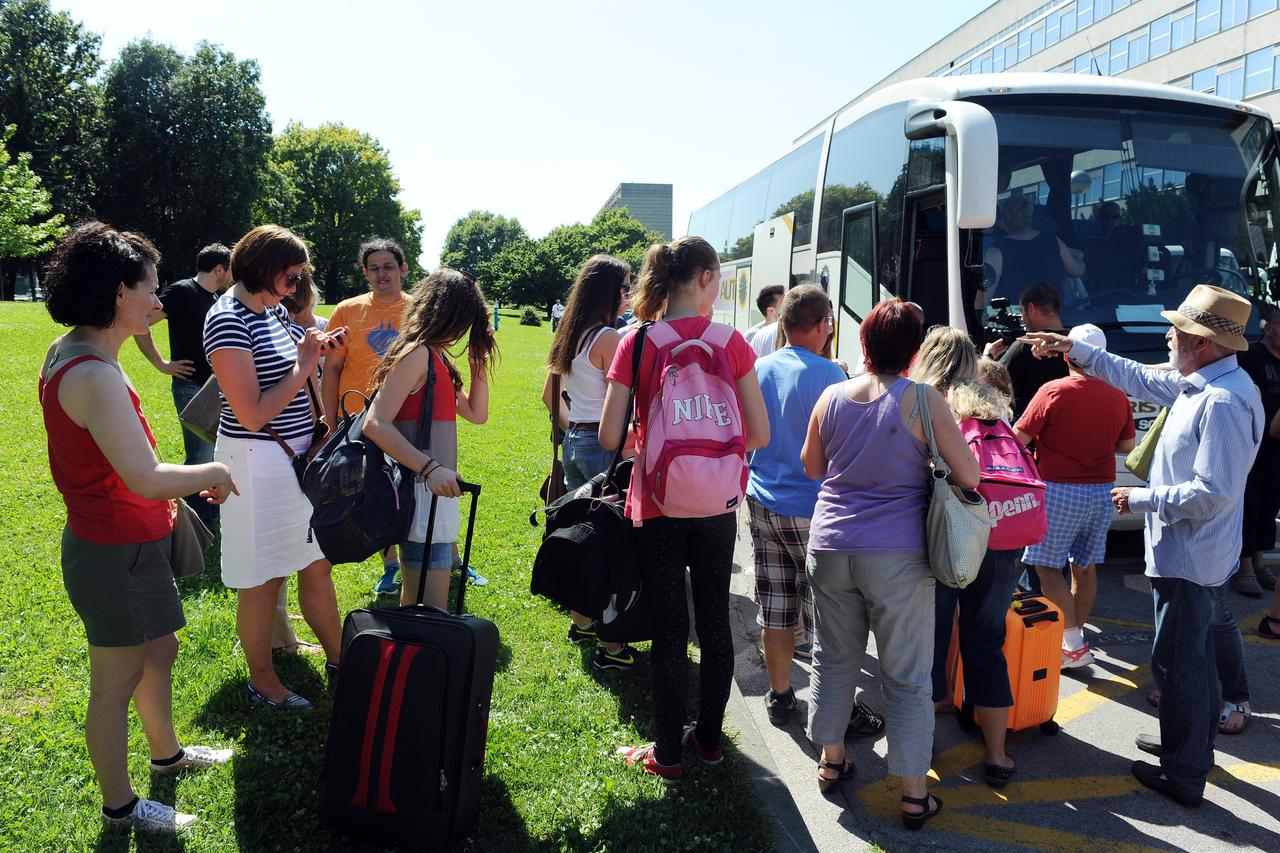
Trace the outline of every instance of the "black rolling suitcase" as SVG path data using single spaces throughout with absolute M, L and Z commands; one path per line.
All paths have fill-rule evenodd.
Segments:
M 417 606 L 353 611 L 345 619 L 341 663 L 321 782 L 319 814 L 325 822 L 353 834 L 422 850 L 440 850 L 467 831 L 478 814 L 490 704 L 499 640 L 496 625 L 462 611 L 467 583 L 463 577 L 454 614 L 422 604 L 424 584 L 420 584 Z M 472 495 L 463 551 L 463 565 L 469 561 L 480 486 L 462 483 L 463 491 Z M 433 496 L 429 514 L 429 530 L 433 527 L 437 503 Z

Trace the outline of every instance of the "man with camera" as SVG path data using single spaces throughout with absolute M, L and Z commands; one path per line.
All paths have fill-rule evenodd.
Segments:
M 1012 380 L 1014 421 L 1020 418 L 1038 389 L 1049 382 L 1068 376 L 1067 363 L 1060 359 L 1039 359 L 1033 356 L 1030 346 L 1019 341 L 1014 335 L 1001 337 L 985 346 L 984 355 L 1000 361 L 1008 371 Z M 1023 324 L 1027 332 L 1053 332 L 1064 335 L 1067 331 L 1060 320 L 1060 296 L 1056 289 L 1042 281 L 1031 284 L 1021 293 L 1019 300 Z

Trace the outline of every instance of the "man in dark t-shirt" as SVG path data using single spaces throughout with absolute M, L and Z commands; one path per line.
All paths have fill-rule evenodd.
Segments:
M 177 411 L 181 412 L 212 374 L 203 346 L 203 331 L 205 316 L 216 300 L 232 283 L 230 271 L 230 250 L 224 245 L 215 243 L 203 248 L 197 255 L 197 272 L 194 278 L 177 281 L 167 287 L 159 296 L 163 309 L 150 317 L 151 324 L 167 319 L 170 343 L 170 357 L 167 361 L 160 355 L 150 334 L 134 336 L 138 347 L 156 369 L 172 377 L 172 393 Z M 184 427 L 182 431 L 185 451 L 185 464 L 202 464 L 213 460 L 213 446 Z M 195 494 L 186 499 L 208 527 L 218 519 L 218 509 Z
M 1016 341 L 1006 347 L 1003 341 L 998 340 L 986 346 L 984 354 L 999 361 L 1009 371 L 1013 393 L 1012 406 L 1015 423 L 1023 413 L 1038 389 L 1047 383 L 1068 376 L 1066 360 L 1054 358 L 1037 359 L 1032 353 L 1031 347 Z M 1026 288 L 1018 298 L 1026 331 L 1044 331 L 1067 334 L 1060 318 L 1060 297 L 1055 288 L 1045 282 L 1038 282 Z
M 1264 430 L 1262 441 L 1247 480 L 1245 493 L 1240 568 L 1230 583 L 1237 592 L 1252 597 L 1260 597 L 1263 589 L 1275 590 L 1275 578 L 1270 568 L 1262 563 L 1263 552 L 1274 549 L 1276 540 L 1276 519 L 1280 509 L 1280 443 Z M 1262 340 L 1251 344 L 1250 349 L 1238 356 L 1239 365 L 1249 374 L 1261 393 L 1266 422 L 1269 426 L 1280 411 L 1280 309 L 1274 309 L 1265 317 Z

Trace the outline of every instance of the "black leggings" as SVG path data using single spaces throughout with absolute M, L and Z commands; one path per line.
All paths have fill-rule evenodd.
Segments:
M 680 764 L 680 736 L 685 720 L 685 691 L 689 670 L 689 610 L 685 600 L 684 571 L 688 565 L 693 587 L 693 611 L 697 624 L 701 662 L 698 669 L 698 742 L 705 750 L 718 748 L 733 675 L 733 640 L 729 628 L 729 578 L 733 565 L 733 544 L 737 531 L 737 514 L 727 513 L 706 518 L 653 518 L 636 530 L 640 548 L 640 570 L 653 619 L 653 647 L 648 656 L 653 676 L 654 757 L 662 764 Z

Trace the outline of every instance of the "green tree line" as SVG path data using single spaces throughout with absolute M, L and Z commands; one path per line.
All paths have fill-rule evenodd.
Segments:
M 148 235 L 162 252 L 161 281 L 190 276 L 198 248 L 214 241 L 231 244 L 256 223 L 276 222 L 297 231 L 311 246 L 317 279 L 328 302 L 362 291 L 357 254 L 359 243 L 375 235 L 400 241 L 415 273 L 421 249 L 422 215 L 399 201 L 400 186 L 386 152 L 375 138 L 337 123 L 311 128 L 292 123 L 273 137 L 256 59 L 242 59 L 216 45 L 201 42 L 190 56 L 146 37 L 132 41 L 108 64 L 100 55 L 101 39 L 66 13 L 52 10 L 47 0 L 0 0 L 0 217 L 0 298 L 12 299 L 17 274 L 30 273 L 69 223 L 92 216 Z

